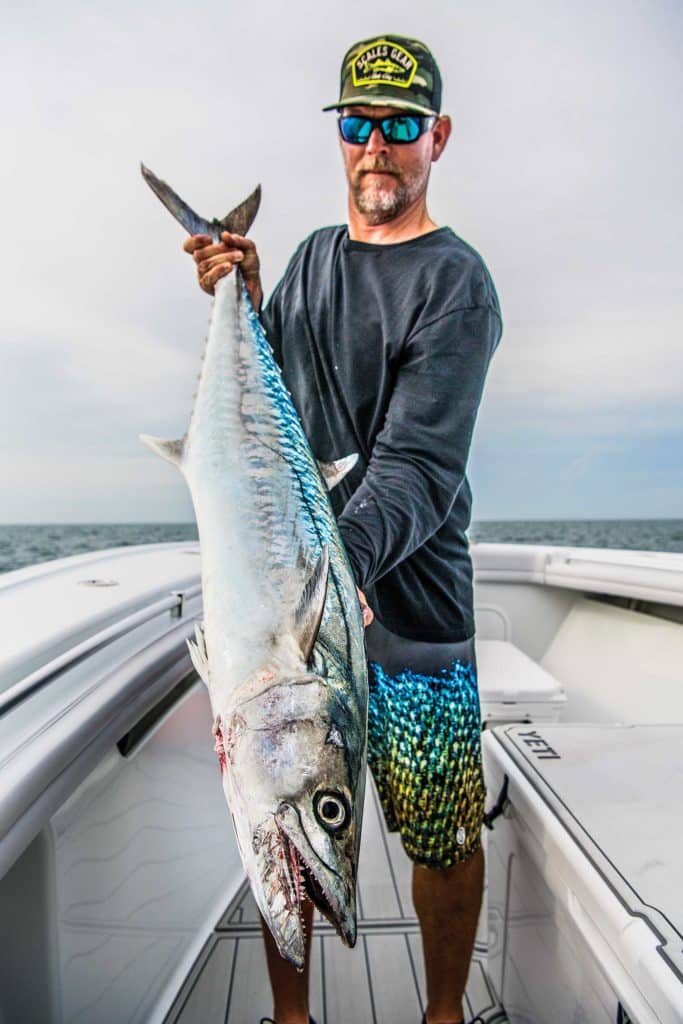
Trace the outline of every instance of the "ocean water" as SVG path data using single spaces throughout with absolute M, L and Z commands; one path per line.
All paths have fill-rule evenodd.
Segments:
M 616 548 L 636 550 L 683 552 L 683 519 L 639 519 L 617 520 L 598 519 L 590 520 L 485 521 L 473 523 L 469 532 L 470 540 L 484 542 L 539 544 L 579 547 Z
M 161 524 L 143 523 L 139 524 L 44 524 L 38 525 L 0 524 L 0 573 L 52 559 L 113 547 L 175 541 L 197 541 L 197 531 L 194 523 Z M 653 519 L 649 520 L 578 520 L 490 521 L 474 522 L 469 532 L 472 541 L 535 544 L 683 552 L 683 519 Z
M 108 548 L 163 542 L 198 540 L 195 523 L 162 524 L 148 523 L 134 524 L 42 524 L 38 525 L 0 524 L 0 573 L 45 561 Z

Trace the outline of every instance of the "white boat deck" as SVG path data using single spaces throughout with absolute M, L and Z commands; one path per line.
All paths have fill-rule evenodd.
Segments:
M 402 849 L 398 835 L 386 833 L 374 785 L 368 785 L 358 892 L 358 938 L 355 950 L 346 949 L 330 925 L 318 916 L 314 934 L 311 967 L 311 1013 L 318 1024 L 420 1024 L 425 1000 L 425 982 L 419 928 L 411 901 L 411 864 Z M 256 1024 L 273 1010 L 257 908 L 246 883 L 219 922 L 188 977 L 165 1021 L 169 1024 Z M 496 1004 L 484 970 L 483 948 L 476 948 L 466 992 L 466 1014 L 482 1013 L 486 1021 L 497 1024 L 507 1019 Z
M 0 878 L 0 1020 L 184 1023 L 256 1024 L 273 1011 L 257 910 L 245 885 L 226 907 L 242 876 L 237 849 L 224 827 L 228 820 L 208 737 L 211 721 L 206 692 L 194 684 L 185 641 L 201 616 L 198 546 L 171 544 L 92 553 L 5 574 L 0 581 L 0 614 L 6 639 L 0 664 Z M 474 545 L 481 708 L 489 727 L 501 722 L 625 725 L 683 722 L 683 555 L 513 545 Z M 311 1011 L 318 1024 L 420 1024 L 425 995 L 420 936 L 411 901 L 411 866 L 397 836 L 385 834 L 375 791 L 369 786 L 360 866 L 358 943 L 350 952 L 324 920 L 316 926 L 312 958 Z M 506 1021 L 487 978 L 494 978 L 512 1020 L 547 1021 L 556 1017 L 531 1002 L 566 990 L 576 995 L 574 1015 L 587 1003 L 580 985 L 562 980 L 569 958 L 544 971 L 536 961 L 515 976 L 526 980 L 515 992 L 498 969 L 496 956 L 511 965 L 527 918 L 497 916 L 494 895 L 506 900 L 506 880 L 490 887 L 495 922 L 489 958 L 480 932 L 467 988 L 466 1013 L 490 1024 Z M 608 991 L 606 1024 L 630 1004 L 628 985 L 607 980 L 602 959 L 586 945 L 600 991 Z M 652 847 L 653 864 L 672 854 L 664 832 Z M 633 1020 L 677 1024 L 679 1016 L 647 1017 L 630 1010 Z M 41 921 L 39 929 L 21 929 L 21 920 Z M 500 837 L 492 834 L 489 868 Z M 663 993 L 669 975 L 651 988 Z M 543 954 L 557 950 L 545 940 Z

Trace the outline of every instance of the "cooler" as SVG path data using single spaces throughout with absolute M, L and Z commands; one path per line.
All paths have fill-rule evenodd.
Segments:
M 616 726 L 544 723 L 499 727 L 484 734 L 489 800 L 495 799 L 508 776 L 508 807 L 488 837 L 489 974 L 512 1024 L 681 1024 L 683 1020 L 683 827 L 681 809 L 683 786 L 683 725 Z
M 559 682 L 521 650 L 510 642 L 477 639 L 475 643 L 482 719 L 484 726 L 505 722 L 557 721 L 566 700 L 564 690 Z

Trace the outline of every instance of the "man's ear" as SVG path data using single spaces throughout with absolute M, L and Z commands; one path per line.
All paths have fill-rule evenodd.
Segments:
M 436 162 L 440 157 L 447 143 L 452 131 L 452 124 L 450 116 L 446 115 L 442 115 L 437 119 L 432 130 L 433 143 L 432 162 Z

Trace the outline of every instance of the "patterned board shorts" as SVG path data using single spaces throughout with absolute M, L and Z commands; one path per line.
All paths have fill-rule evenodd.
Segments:
M 368 761 L 375 780 L 389 831 L 399 831 L 405 850 L 413 862 L 429 867 L 446 868 L 469 858 L 480 846 L 485 797 L 481 751 L 481 723 L 473 638 L 460 644 L 435 644 L 406 640 L 391 633 L 376 621 L 366 630 L 369 673 Z

